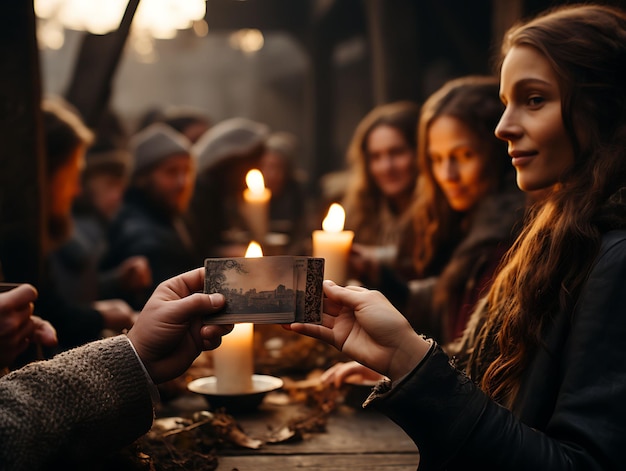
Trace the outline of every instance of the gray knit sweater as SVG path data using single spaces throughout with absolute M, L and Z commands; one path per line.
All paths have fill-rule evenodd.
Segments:
M 0 470 L 38 470 L 61 462 L 79 463 L 130 443 L 149 429 L 154 418 L 148 380 L 129 340 L 124 335 L 87 344 L 61 354 L 50 360 L 30 364 L 1 378 L 0 383 Z

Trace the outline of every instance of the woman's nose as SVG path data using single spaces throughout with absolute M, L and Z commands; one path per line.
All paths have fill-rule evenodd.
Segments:
M 494 133 L 496 137 L 500 139 L 505 141 L 509 141 L 513 140 L 521 135 L 521 127 L 516 122 L 514 113 L 507 108 L 502 115 L 495 129 Z
M 457 161 L 454 159 L 447 159 L 445 163 L 444 172 L 444 176 L 447 180 L 451 181 L 458 180 L 459 176 L 459 171 Z

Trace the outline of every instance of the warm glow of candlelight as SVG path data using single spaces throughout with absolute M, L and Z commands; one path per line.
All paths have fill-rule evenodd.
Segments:
M 345 211 L 342 206 L 334 202 L 330 207 L 326 217 L 325 218 L 322 223 L 322 227 L 324 231 L 337 233 L 342 231 L 344 227 L 345 219 Z
M 251 241 L 247 249 L 245 254 L 245 258 L 258 258 L 263 256 L 263 252 L 261 246 L 255 241 Z
M 252 169 L 247 173 L 246 178 L 246 183 L 250 191 L 254 194 L 263 194 L 265 189 L 264 178 L 261 172 L 257 169 Z

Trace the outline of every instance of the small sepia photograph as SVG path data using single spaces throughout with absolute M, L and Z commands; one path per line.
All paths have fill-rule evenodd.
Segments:
M 219 292 L 226 297 L 226 307 L 221 313 L 213 317 L 215 321 L 224 322 L 249 322 L 266 323 L 289 322 L 293 321 L 296 308 L 295 274 L 293 256 L 277 256 L 273 257 L 205 259 L 205 293 Z

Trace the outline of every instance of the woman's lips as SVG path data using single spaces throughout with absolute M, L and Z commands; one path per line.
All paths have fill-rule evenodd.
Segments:
M 508 153 L 512 159 L 512 165 L 516 167 L 527 165 L 537 154 L 535 151 L 513 151 Z

